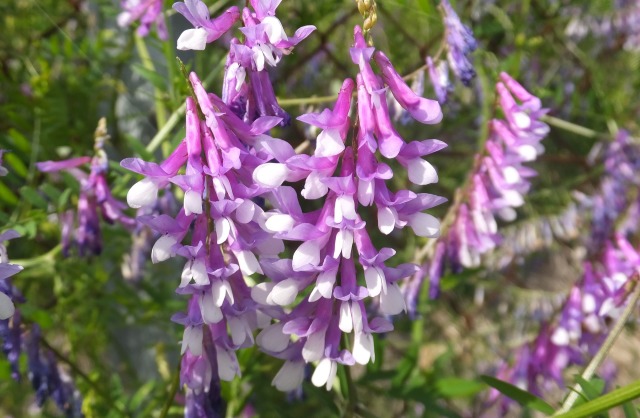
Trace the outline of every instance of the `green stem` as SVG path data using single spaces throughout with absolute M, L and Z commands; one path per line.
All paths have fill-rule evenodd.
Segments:
M 155 151 L 163 142 L 175 127 L 181 120 L 184 117 L 186 109 L 186 105 L 184 102 L 178 109 L 173 112 L 162 127 L 152 139 L 146 147 L 146 151 L 151 152 Z M 203 81 L 203 85 L 206 89 L 218 74 L 219 70 L 225 65 L 225 61 L 223 60 L 215 67 Z
M 540 120 L 554 127 L 567 131 L 589 138 L 606 138 L 611 136 L 604 133 L 600 133 L 591 129 L 585 127 L 571 122 L 548 115 L 545 115 L 540 118 Z
M 309 104 L 314 104 L 329 103 L 337 100 L 338 95 L 332 95 L 328 96 L 317 96 L 302 98 L 278 99 L 278 104 L 282 106 L 289 106 Z
M 344 367 L 345 377 L 347 383 L 348 391 L 347 407 L 345 411 L 344 416 L 346 418 L 354 417 L 357 409 L 358 400 L 357 397 L 357 391 L 353 379 L 351 375 L 351 367 L 347 366 L 342 366 Z
M 10 261 L 14 264 L 18 264 L 25 268 L 28 268 L 32 266 L 35 266 L 44 262 L 52 262 L 57 254 L 61 252 L 62 248 L 62 244 L 58 244 L 46 253 L 34 258 L 28 259 L 14 259 Z
M 40 338 L 40 342 L 44 347 L 50 351 L 62 362 L 68 365 L 75 375 L 79 377 L 83 380 L 102 398 L 116 411 L 123 417 L 130 417 L 130 414 L 117 404 L 115 399 L 110 394 L 110 393 L 99 385 L 86 374 L 72 361 L 52 346 L 49 343 L 42 335 Z
M 179 388 L 180 384 L 180 363 L 178 363 L 178 367 L 173 379 L 172 380 L 167 399 L 160 414 L 159 418 L 166 418 L 173 403 L 176 394 Z
M 591 379 L 608 354 L 629 318 L 634 311 L 637 303 L 640 298 L 640 285 L 636 284 L 634 289 L 629 298 L 627 305 L 611 331 L 608 335 L 602 346 L 582 373 L 581 377 L 587 381 Z M 570 393 L 569 393 L 562 406 L 554 415 L 559 415 L 570 410 L 580 395 L 581 388 L 578 383 Z
M 155 86 L 154 89 L 154 103 L 156 111 L 156 116 L 157 126 L 164 126 L 167 121 L 167 111 L 163 99 L 163 92 Z M 144 38 L 135 35 L 135 42 L 137 50 L 144 68 L 155 73 L 156 70 L 145 42 Z

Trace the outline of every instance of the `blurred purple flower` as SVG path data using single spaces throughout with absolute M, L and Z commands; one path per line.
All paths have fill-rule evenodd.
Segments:
M 156 24 L 156 30 L 159 38 L 163 40 L 167 39 L 168 35 L 163 13 L 163 0 L 121 0 L 121 6 L 122 12 L 119 14 L 117 19 L 119 26 L 123 27 L 128 26 L 139 20 L 139 25 L 137 31 L 138 35 L 144 37 L 148 35 L 152 24 Z
M 186 0 L 183 2 L 175 2 L 172 7 L 179 13 L 183 15 L 194 27 L 194 29 L 186 29 L 180 36 L 177 41 L 177 49 L 182 50 L 204 50 L 207 44 L 216 40 L 229 30 L 240 17 L 240 12 L 236 6 L 231 7 L 215 19 L 211 19 L 207 5 L 200 0 Z
M 472 64 L 468 57 L 477 47 L 476 41 L 470 28 L 462 23 L 448 0 L 441 0 L 440 5 L 443 14 L 445 29 L 445 34 L 447 45 L 447 58 L 450 68 L 458 79 L 465 85 L 469 86 L 471 81 L 476 74 Z
M 105 222 L 110 224 L 117 223 L 129 229 L 133 228 L 135 221 L 122 212 L 127 206 L 112 195 L 107 181 L 108 159 L 103 147 L 104 142 L 108 137 L 106 133 L 105 122 L 102 118 L 96 131 L 95 155 L 91 157 L 79 157 L 61 161 L 50 161 L 40 162 L 35 165 L 42 172 L 55 172 L 63 170 L 68 172 L 75 177 L 80 184 L 80 192 L 78 199 L 76 221 L 72 212 L 68 211 L 61 215 L 62 245 L 63 254 L 68 255 L 72 244 L 71 238 L 73 234 L 78 253 L 82 256 L 101 253 L 102 247 L 100 220 L 99 212 Z M 79 168 L 90 162 L 89 173 Z

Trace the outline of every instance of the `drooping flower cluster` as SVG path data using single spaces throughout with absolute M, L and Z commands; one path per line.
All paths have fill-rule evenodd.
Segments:
M 387 87 L 402 107 L 420 123 L 437 124 L 443 117 L 437 101 L 420 98 L 404 82 L 383 53 L 367 46 L 360 28 L 356 27 L 351 57 L 360 70 L 355 83 L 349 79 L 344 82 L 334 108 L 303 115 L 298 119 L 321 129 L 313 156 L 278 153 L 275 160 L 257 167 L 252 176 L 260 186 L 274 188 L 275 209 L 266 213 L 265 228 L 286 241 L 303 241 L 294 252 L 291 260 L 280 260 L 264 273 L 271 281 L 256 285 L 251 292 L 255 301 L 266 307 L 290 308 L 273 317 L 276 322 L 262 331 L 256 339 L 263 350 L 286 361 L 272 383 L 281 390 L 294 390 L 303 380 L 305 363 L 318 362 L 310 381 L 315 385 L 331 388 L 339 365 L 366 364 L 374 359 L 373 333 L 389 332 L 393 327 L 382 315 L 397 315 L 406 308 L 397 282 L 415 272 L 416 266 L 409 263 L 390 268 L 385 262 L 396 253 L 392 248 L 375 249 L 366 223 L 360 215 L 360 207 L 375 207 L 379 232 L 386 234 L 409 225 L 418 236 L 436 238 L 439 233 L 439 221 L 423 211 L 444 202 L 443 198 L 425 193 L 416 193 L 409 190 L 390 191 L 385 182 L 393 177 L 392 168 L 378 158 L 395 159 L 407 169 L 410 181 L 418 186 L 437 182 L 437 172 L 423 157 L 446 146 L 438 140 L 405 142 L 392 125 L 385 93 Z M 303 214 L 292 188 L 279 186 L 285 181 L 302 181 L 306 181 L 301 194 L 307 199 L 325 199 L 320 210 Z M 352 123 L 349 117 L 352 92 L 357 87 L 357 129 L 349 136 Z M 367 312 L 366 299 L 374 300 L 377 309 Z M 370 63 L 373 57 L 382 75 L 375 74 Z M 364 273 L 364 284 L 358 281 L 358 265 Z M 350 342 L 343 343 L 344 334 Z
M 447 54 L 447 62 L 441 61 L 437 64 L 434 63 L 431 57 L 427 57 L 427 64 L 430 78 L 436 92 L 437 97 L 440 103 L 444 103 L 448 92 L 452 87 L 449 81 L 448 73 L 450 68 L 456 78 L 460 80 L 464 85 L 469 86 L 476 73 L 470 60 L 469 56 L 477 47 L 477 43 L 470 28 L 462 23 L 459 17 L 451 5 L 448 0 L 441 0 L 440 7 L 443 17 Z
M 480 264 L 481 255 L 493 249 L 500 241 L 496 218 L 512 222 L 516 217 L 515 209 L 524 203 L 524 197 L 530 189 L 530 178 L 537 174 L 523 163 L 534 161 L 544 150 L 540 142 L 549 132 L 549 127 L 538 119 L 547 112 L 541 108 L 540 100 L 526 91 L 520 84 L 505 73 L 500 73 L 501 81 L 497 85 L 500 107 L 505 115 L 505 120 L 494 119 L 490 121 L 490 133 L 485 145 L 486 156 L 479 156 L 471 176 L 468 193 L 469 203 L 461 203 L 448 236 L 448 256 L 454 266 L 474 267 Z
M 250 0 L 253 11 L 246 6 L 241 13 L 244 26 L 240 28 L 244 40 L 232 39 L 226 66 L 222 95 L 223 101 L 240 117 L 246 122 L 250 123 L 260 116 L 276 116 L 282 119 L 280 124 L 287 125 L 290 119 L 288 114 L 279 106 L 267 70 L 267 66 L 275 67 L 284 55 L 291 53 L 292 49 L 315 30 L 315 26 L 308 25 L 300 28 L 290 38 L 286 33 L 282 24 L 275 14 L 280 1 L 270 1 Z M 178 41 L 178 48 L 202 50 L 206 44 L 212 42 L 230 29 L 240 16 L 238 9 L 234 6 L 214 20 L 210 20 L 206 6 L 201 0 L 190 0 L 174 4 L 174 8 L 188 19 L 195 27 L 184 32 Z
M 95 134 L 94 157 L 79 157 L 61 161 L 47 161 L 37 163 L 37 168 L 42 172 L 56 172 L 64 170 L 74 176 L 80 184 L 77 211 L 69 210 L 61 214 L 62 246 L 63 254 L 68 255 L 69 251 L 75 243 L 78 253 L 82 256 L 101 253 L 102 244 L 99 215 L 109 224 L 117 223 L 127 228 L 133 228 L 135 221 L 121 212 L 126 208 L 125 204 L 119 201 L 112 195 L 107 181 L 108 159 L 104 149 L 104 144 L 109 138 L 106 132 L 106 121 L 103 117 L 99 123 Z M 89 164 L 90 173 L 88 173 L 79 167 Z
M 525 390 L 540 396 L 555 389 L 565 387 L 565 370 L 572 365 L 582 365 L 595 354 L 608 334 L 611 326 L 619 316 L 625 306 L 632 281 L 637 281 L 640 273 L 640 253 L 623 236 L 617 235 L 612 242 L 608 242 L 601 255 L 602 259 L 595 261 L 587 261 L 583 263 L 584 272 L 583 277 L 571 289 L 560 313 L 557 323 L 544 323 L 535 341 L 519 348 L 512 365 L 503 364 L 498 371 L 497 377 L 510 382 Z M 489 405 L 499 400 L 500 394 L 493 390 L 489 398 Z M 504 398 L 501 408 L 508 409 L 511 403 Z
M 71 380 L 59 367 L 52 353 L 48 350 L 41 347 L 39 340 L 39 329 L 37 323 L 27 327 L 23 322 L 20 311 L 16 308 L 15 303 L 24 303 L 24 298 L 18 290 L 11 282 L 10 277 L 24 269 L 19 265 L 10 263 L 5 242 L 20 236 L 15 230 L 8 230 L 0 235 L 0 340 L 2 351 L 6 356 L 11 368 L 11 375 L 16 380 L 20 380 L 20 356 L 25 351 L 27 355 L 28 376 L 36 393 L 36 404 L 41 408 L 49 397 L 53 399 L 60 410 L 68 417 L 81 417 L 81 399 Z
M 428 274 L 430 286 L 429 294 L 434 298 L 438 293 L 439 280 L 447 264 L 456 272 L 463 267 L 472 268 L 480 265 L 482 255 L 492 251 L 501 241 L 497 218 L 506 221 L 513 221 L 516 216 L 516 208 L 522 205 L 531 185 L 529 179 L 537 173 L 523 164 L 535 160 L 544 150 L 540 142 L 547 134 L 550 128 L 539 119 L 546 112 L 538 98 L 532 95 L 506 73 L 501 73 L 497 88 L 500 107 L 506 119 L 491 119 L 489 136 L 485 144 L 485 154 L 476 156 L 475 164 L 469 178 L 469 184 L 463 192 L 468 200 L 462 199 L 456 209 L 452 223 L 445 237 L 440 239 L 430 260 L 412 279 L 405 289 L 405 296 L 410 306 L 415 306 L 421 286 Z
M 640 50 L 640 4 L 635 1 L 619 0 L 614 3 L 612 13 L 599 15 L 600 16 L 585 15 L 583 10 L 576 10 L 574 7 L 566 11 L 571 18 L 565 30 L 566 34 L 574 39 L 580 40 L 588 35 L 597 37 L 606 41 L 602 44 L 609 46 L 618 45 L 621 40 L 625 43 L 623 45 L 626 50 L 632 51 L 636 51 Z
M 266 219 L 263 209 L 253 201 L 266 191 L 253 183 L 252 174 L 256 167 L 274 157 L 270 150 L 294 151 L 287 143 L 263 134 L 281 121 L 276 117 L 261 117 L 250 126 L 237 117 L 220 98 L 205 91 L 196 75 L 192 73 L 189 78 L 198 100 L 187 98 L 186 137 L 163 163 L 157 164 L 133 158 L 122 160 L 122 166 L 146 177 L 131 188 L 127 196 L 128 205 L 136 208 L 155 205 L 159 190 L 173 184 L 184 192 L 183 206 L 175 218 L 166 214 L 143 216 L 138 219 L 161 235 L 152 248 L 151 257 L 155 264 L 177 255 L 186 259 L 177 292 L 191 296 L 187 313 L 175 315 L 173 319 L 185 326 L 182 347 L 181 381 L 191 390 L 186 399 L 195 402 L 209 398 L 206 394 L 214 380 L 231 380 L 240 373 L 235 350 L 253 345 L 253 332 L 267 317 L 258 310 L 244 277 L 265 271 L 264 263 L 258 258 L 274 258 L 284 249 L 283 242 L 261 228 Z M 204 406 L 188 405 L 195 412 Z M 190 233 L 190 244 L 182 244 Z
M 640 276 L 640 251 L 628 241 L 627 235 L 638 231 L 636 221 L 631 225 L 621 221 L 627 216 L 633 217 L 637 210 L 638 200 L 630 197 L 629 189 L 638 187 L 640 180 L 636 174 L 640 160 L 639 147 L 631 141 L 627 133 L 621 130 L 614 142 L 608 145 L 604 162 L 606 174 L 601 182 L 599 193 L 588 200 L 592 215 L 590 235 L 587 242 L 588 257 L 583 264 L 583 277 L 572 286 L 556 322 L 545 323 L 536 340 L 521 348 L 513 366 L 503 365 L 499 372 L 500 377 L 537 394 L 553 389 L 553 384 L 564 388 L 564 371 L 569 365 L 582 364 L 597 351 L 626 304 L 632 281 L 636 282 Z M 497 400 L 497 393 L 493 393 L 492 400 Z
M 158 37 L 163 40 L 167 40 L 168 34 L 163 13 L 163 0 L 121 0 L 121 7 L 122 11 L 118 16 L 117 21 L 119 26 L 124 27 L 132 25 L 135 22 L 140 22 L 136 33 L 140 36 L 144 37 L 148 35 L 153 24 L 155 24 Z

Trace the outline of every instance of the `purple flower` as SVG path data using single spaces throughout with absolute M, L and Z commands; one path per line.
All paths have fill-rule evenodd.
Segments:
M 477 47 L 476 41 L 470 28 L 462 23 L 455 11 L 450 4 L 448 0 L 441 0 L 440 6 L 443 13 L 447 45 L 447 58 L 450 67 L 455 75 L 463 84 L 468 86 L 475 75 L 475 71 L 468 57 Z
M 449 69 L 446 61 L 441 61 L 435 65 L 431 57 L 427 57 L 426 61 L 428 70 L 429 77 L 433 86 L 438 101 L 442 106 L 447 100 L 448 94 L 453 91 L 453 86 L 449 79 Z
M 288 125 L 290 120 L 289 116 L 277 103 L 275 93 L 268 74 L 265 70 L 265 65 L 276 66 L 283 56 L 292 52 L 292 48 L 316 30 L 314 26 L 306 26 L 299 28 L 291 38 L 287 36 L 281 22 L 275 15 L 275 10 L 280 2 L 251 1 L 254 11 L 244 7 L 242 14 L 244 26 L 240 29 L 244 35 L 243 43 L 233 38 L 227 61 L 224 80 L 222 98 L 225 104 L 229 106 L 235 114 L 248 123 L 252 123 L 260 117 L 275 116 L 281 118 L 280 122 L 283 126 Z
M 7 320 L 12 317 L 15 312 L 14 298 L 20 300 L 21 296 L 17 291 L 10 283 L 8 279 L 22 270 L 24 268 L 19 265 L 10 263 L 4 242 L 21 236 L 16 231 L 12 230 L 8 230 L 0 235 L 0 321 Z
M 413 118 L 419 122 L 427 124 L 436 124 L 440 122 L 443 117 L 439 103 L 437 101 L 424 98 L 419 96 L 408 86 L 397 72 L 385 54 L 378 50 L 374 55 L 375 60 L 382 72 L 382 77 L 384 81 L 388 86 L 393 95 L 403 108 L 410 113 Z
M 282 241 L 263 229 L 266 218 L 264 211 L 254 200 L 268 191 L 253 182 L 252 175 L 256 167 L 272 159 L 275 154 L 294 154 L 282 141 L 268 136 L 263 133 L 279 122 L 279 118 L 270 117 L 258 118 L 250 126 L 235 115 L 219 97 L 206 92 L 197 76 L 192 72 L 190 80 L 197 99 L 189 97 L 186 104 L 186 138 L 162 165 L 135 159 L 124 160 L 121 165 L 146 176 L 129 193 L 129 202 L 135 204 L 155 201 L 159 189 L 174 184 L 184 192 L 183 206 L 175 218 L 166 214 L 143 215 L 139 220 L 160 235 L 150 253 L 154 263 L 176 256 L 186 259 L 176 292 L 189 295 L 188 312 L 174 315 L 174 321 L 185 326 L 182 342 L 183 365 L 181 374 L 182 382 L 189 388 L 187 411 L 195 416 L 210 410 L 211 389 L 218 380 L 231 380 L 240 373 L 235 351 L 253 345 L 253 331 L 265 327 L 265 315 L 251 297 L 251 291 L 243 277 L 263 272 L 263 259 L 270 260 L 285 249 Z M 194 230 L 189 243 L 182 243 L 190 230 Z
M 390 267 L 385 264 L 396 252 L 389 248 L 375 249 L 366 227 L 367 223 L 359 216 L 359 204 L 377 206 L 379 228 L 385 233 L 409 225 L 417 235 L 435 237 L 439 231 L 439 221 L 423 211 L 443 202 L 441 197 L 404 190 L 392 194 L 384 182 L 394 176 L 389 166 L 378 161 L 377 150 L 385 157 L 397 157 L 399 162 L 408 169 L 410 180 L 418 184 L 437 182 L 436 170 L 422 157 L 445 147 L 440 141 L 432 140 L 405 143 L 392 126 L 384 93 L 385 81 L 374 73 L 369 63 L 374 51 L 365 46 L 360 30 L 356 29 L 352 58 L 361 70 L 357 78 L 359 127 L 354 146 L 344 145 L 351 122 L 349 117 L 354 81 L 345 79 L 334 108 L 302 116 L 298 119 L 320 129 L 313 155 L 293 155 L 289 152 L 272 152 L 274 160 L 258 166 L 253 173 L 254 180 L 263 187 L 273 189 L 275 210 L 266 212 L 264 228 L 282 239 L 301 242 L 291 258 L 276 269 L 264 267 L 270 281 L 256 285 L 252 290 L 252 297 L 260 306 L 272 308 L 293 306 L 290 313 L 272 315 L 275 322 L 257 337 L 262 349 L 287 361 L 272 383 L 280 389 L 291 390 L 301 383 L 305 363 L 318 361 L 311 378 L 312 385 L 332 387 L 338 365 L 366 364 L 374 359 L 373 334 L 392 330 L 391 324 L 375 314 L 396 315 L 407 309 L 398 282 L 416 272 L 416 266 L 408 264 Z M 378 64 L 384 67 L 389 86 L 396 91 L 396 99 L 420 120 L 433 122 L 438 117 L 439 104 L 418 97 L 401 81 L 385 57 L 380 55 Z M 308 199 L 325 198 L 320 210 L 303 214 L 293 190 L 281 186 L 284 181 L 295 182 L 303 179 L 306 183 L 301 194 Z M 364 305 L 368 298 L 375 299 L 376 310 L 370 313 Z M 359 285 L 357 278 L 359 268 L 364 274 L 366 286 Z M 309 296 L 295 305 L 298 296 L 306 289 L 310 290 Z M 347 335 L 350 342 L 348 349 L 341 348 L 342 335 Z M 290 379 L 285 378 L 284 370 L 293 373 Z M 288 335 L 295 335 L 293 343 Z
M 119 26 L 123 27 L 131 25 L 134 21 L 139 21 L 140 24 L 137 30 L 138 35 L 144 37 L 149 33 L 152 24 L 155 24 L 159 39 L 166 40 L 168 36 L 166 25 L 163 14 L 163 0 L 121 0 L 121 5 L 122 11 L 117 18 Z
M 36 392 L 36 402 L 38 406 L 42 407 L 47 399 L 51 397 L 62 412 L 69 417 L 82 417 L 81 407 L 82 401 L 79 394 L 73 385 L 69 377 L 65 375 L 59 368 L 53 353 L 42 348 L 40 344 L 40 330 L 38 326 L 34 325 L 26 336 L 25 343 L 29 373 L 29 378 L 33 388 Z
M 36 403 L 41 407 L 50 396 L 61 411 L 70 417 L 81 417 L 81 400 L 69 377 L 63 374 L 59 369 L 52 353 L 44 350 L 40 346 L 40 331 L 37 324 L 29 326 L 22 323 L 20 311 L 14 307 L 14 303 L 23 303 L 25 300 L 18 290 L 11 284 L 9 278 L 23 269 L 20 265 L 10 264 L 4 242 L 20 236 L 16 231 L 10 230 L 0 234 L 0 339 L 2 343 L 2 350 L 10 363 L 12 377 L 16 380 L 20 380 L 20 356 L 24 350 L 27 354 L 29 378 L 36 393 Z
M 77 216 L 77 226 L 74 231 L 74 220 L 72 212 L 67 211 L 61 217 L 63 254 L 67 255 L 70 249 L 72 230 L 75 239 L 75 243 L 81 256 L 100 253 L 102 248 L 100 221 L 100 216 L 109 224 L 118 223 L 127 228 L 133 228 L 135 221 L 122 212 L 127 207 L 112 195 L 107 180 L 108 161 L 107 156 L 102 148 L 106 135 L 104 129 L 103 120 L 96 131 L 96 153 L 94 157 L 81 157 L 60 161 L 48 161 L 36 163 L 37 168 L 43 172 L 67 171 L 75 177 L 80 184 L 80 193 L 78 197 Z M 79 167 L 90 162 L 89 173 Z
M 502 73 L 501 78 L 505 84 L 501 82 L 497 84 L 500 101 L 506 120 L 490 120 L 490 133 L 485 145 L 486 156 L 478 157 L 472 174 L 469 192 L 469 202 L 461 204 L 448 238 L 448 257 L 454 266 L 475 267 L 480 264 L 482 255 L 494 249 L 501 242 L 501 237 L 497 230 L 497 218 L 510 222 L 516 218 L 515 208 L 520 207 L 531 186 L 529 179 L 537 174 L 522 164 L 533 160 L 544 150 L 539 142 L 548 134 L 549 127 L 538 119 L 547 111 L 541 108 L 540 100 L 529 93 L 506 73 Z
M 232 6 L 217 18 L 211 19 L 207 5 L 200 0 L 186 0 L 183 2 L 175 2 L 172 7 L 179 13 L 183 15 L 194 27 L 194 29 L 186 29 L 180 36 L 177 41 L 177 49 L 182 50 L 204 50 L 207 43 L 211 43 L 219 38 L 230 29 L 233 25 L 240 17 L 240 12 L 236 6 Z

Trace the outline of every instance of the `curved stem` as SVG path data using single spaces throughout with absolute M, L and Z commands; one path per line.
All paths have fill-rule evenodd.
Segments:
M 180 385 L 180 363 L 179 361 L 177 370 L 173 379 L 172 380 L 168 395 L 162 410 L 160 414 L 159 418 L 166 418 L 173 403 L 173 401 L 178 390 Z
M 58 244 L 46 253 L 42 254 L 37 257 L 29 259 L 13 259 L 10 261 L 14 264 L 18 264 L 25 268 L 26 268 L 40 264 L 44 261 L 52 261 L 57 254 L 61 252 L 62 248 L 62 244 Z
M 156 150 L 168 136 L 182 118 L 184 117 L 186 109 L 186 104 L 184 103 L 170 115 L 166 122 L 145 148 L 147 152 L 152 152 Z M 203 81 L 203 85 L 205 89 L 209 86 L 225 63 L 223 59 L 209 74 Z
M 135 36 L 135 44 L 143 67 L 150 72 L 157 73 L 152 59 L 144 39 L 139 36 Z M 153 88 L 154 92 L 154 102 L 156 113 L 157 126 L 162 126 L 166 124 L 167 118 L 167 110 L 163 100 L 163 93 L 159 88 L 154 86 Z
M 581 376 L 585 381 L 591 379 L 596 371 L 603 362 L 625 325 L 631 315 L 634 311 L 637 303 L 640 298 L 640 285 L 636 283 L 634 289 L 629 298 L 628 303 L 621 315 L 618 319 L 613 328 L 596 354 L 584 370 Z M 553 416 L 567 412 L 574 404 L 580 395 L 581 388 L 578 383 L 570 393 L 569 393 L 562 406 Z M 638 275 L 633 276 L 637 279 Z
M 121 408 L 107 390 L 101 386 L 79 368 L 80 367 L 56 349 L 42 336 L 40 336 L 40 343 L 62 362 L 68 365 L 75 375 L 76 375 L 86 382 L 97 394 L 110 404 L 110 407 L 124 417 L 130 417 L 129 413 Z
M 541 117 L 540 116 L 540 120 L 554 127 L 567 131 L 589 138 L 606 138 L 612 136 L 607 134 L 598 132 L 580 125 L 555 117 L 547 115 L 545 115 Z

